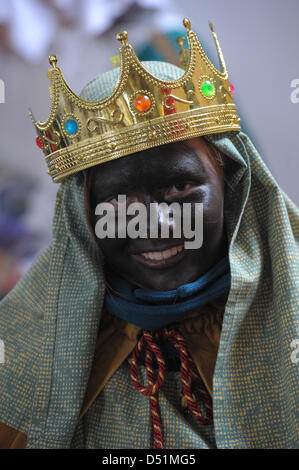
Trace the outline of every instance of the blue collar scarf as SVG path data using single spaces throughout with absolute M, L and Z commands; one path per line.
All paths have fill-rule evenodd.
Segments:
M 107 292 L 105 298 L 105 306 L 108 311 L 118 317 L 145 329 L 154 330 L 161 328 L 170 323 L 177 321 L 200 306 L 204 305 L 229 292 L 231 279 L 228 255 L 222 259 L 208 271 L 197 280 L 180 286 L 176 289 L 168 291 L 152 291 L 139 288 L 120 277 L 115 277 L 110 280 L 110 284 L 113 292 Z

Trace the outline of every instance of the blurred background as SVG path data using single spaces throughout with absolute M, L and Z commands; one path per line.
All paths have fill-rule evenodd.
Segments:
M 55 198 L 58 186 L 50 180 L 41 150 L 35 144 L 36 135 L 28 113 L 29 106 L 38 120 L 46 120 L 50 109 L 47 72 L 49 54 L 55 53 L 68 83 L 77 94 L 85 84 L 98 74 L 112 68 L 110 57 L 118 53 L 119 45 L 114 36 L 122 28 L 128 31 L 129 39 L 141 60 L 165 60 L 176 63 L 178 59 L 176 37 L 184 33 L 182 18 L 188 16 L 212 62 L 218 67 L 218 61 L 208 23 L 211 19 L 218 35 L 235 93 L 234 97 L 242 120 L 243 129 L 252 139 L 279 184 L 295 203 L 299 205 L 298 157 L 299 99 L 290 99 L 296 83 L 299 89 L 299 0 L 293 0 L 232 0 L 207 2 L 201 0 L 0 0 L 0 239 L 0 299 L 8 292 L 50 241 Z

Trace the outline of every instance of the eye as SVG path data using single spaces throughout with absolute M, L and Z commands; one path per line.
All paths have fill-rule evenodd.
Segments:
M 182 182 L 183 183 L 176 183 L 171 186 L 168 187 L 165 191 L 165 196 L 167 197 L 178 196 L 183 197 L 188 195 L 192 191 L 195 186 L 195 184 Z

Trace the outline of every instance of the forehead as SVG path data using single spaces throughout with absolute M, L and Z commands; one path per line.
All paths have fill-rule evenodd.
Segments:
M 210 165 L 210 152 L 207 144 L 192 139 L 192 141 L 171 144 L 165 145 L 137 153 L 98 165 L 90 169 L 91 187 L 96 194 L 103 194 L 119 188 L 152 186 L 157 187 L 162 186 L 169 181 L 175 179 L 199 176 L 205 176 Z

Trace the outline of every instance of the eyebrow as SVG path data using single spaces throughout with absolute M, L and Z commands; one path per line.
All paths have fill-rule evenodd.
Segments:
M 131 190 L 136 189 L 136 185 L 133 185 L 128 182 L 126 183 L 125 181 L 119 182 L 109 182 L 109 184 L 105 185 L 101 180 L 97 178 L 91 186 L 92 188 L 92 193 L 93 197 L 96 197 L 102 199 L 106 199 L 106 198 L 115 194 L 125 194 L 127 190 L 128 191 L 133 191 Z
M 159 177 L 158 175 L 157 178 L 153 184 L 151 186 L 155 185 L 156 186 L 160 188 L 162 188 L 168 186 L 173 183 L 177 183 L 181 181 L 186 181 L 186 180 L 190 182 L 193 181 L 201 181 L 204 175 L 204 172 L 198 171 L 196 169 L 196 172 L 191 170 L 191 169 L 176 169 L 172 170 L 170 174 L 168 174 L 165 178 L 165 174 L 162 181 Z

